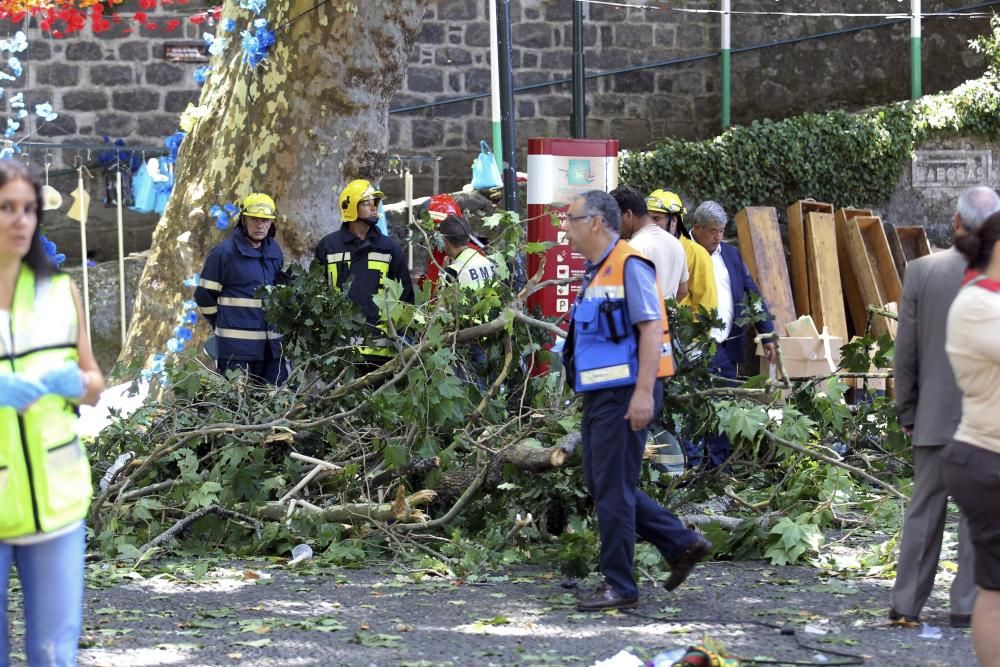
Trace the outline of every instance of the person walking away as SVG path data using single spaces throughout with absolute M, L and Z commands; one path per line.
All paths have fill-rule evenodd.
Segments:
M 718 308 L 718 297 L 711 259 L 708 253 L 689 237 L 684 222 L 684 217 L 687 212 L 678 195 L 664 189 L 659 189 L 652 192 L 646 199 L 647 208 L 651 219 L 655 224 L 679 239 L 684 250 L 688 266 L 688 294 L 680 301 L 680 305 L 691 308 L 695 312 L 702 308 L 710 312 Z
M 652 221 L 644 198 L 636 189 L 623 185 L 611 192 L 619 206 L 621 214 L 621 237 L 653 263 L 656 270 L 658 284 L 665 299 L 675 299 L 680 302 L 687 296 L 689 272 L 685 251 L 680 241 Z
M 696 242 L 708 253 L 711 259 L 718 298 L 718 316 L 723 326 L 713 330 L 712 334 L 717 343 L 714 370 L 716 374 L 731 381 L 737 378 L 737 364 L 744 362 L 749 327 L 734 324 L 744 316 L 744 305 L 749 296 L 757 297 L 766 316 L 767 307 L 737 248 L 722 242 L 728 218 L 723 207 L 717 202 L 709 200 L 702 203 L 693 213 L 691 233 Z M 731 454 L 731 444 L 726 436 L 720 433 L 706 439 L 711 466 L 720 466 Z M 771 333 L 775 329 L 769 317 L 754 325 L 758 333 Z M 775 355 L 775 343 L 770 341 L 762 345 L 767 362 L 773 362 Z M 689 465 L 698 465 L 700 461 L 700 445 L 689 453 Z
M 974 648 L 980 667 L 1000 667 L 1000 508 L 1000 412 L 1000 346 L 997 335 L 1000 330 L 1000 213 L 993 213 L 976 232 L 966 234 L 956 239 L 955 246 L 967 260 L 970 271 L 949 312 L 945 348 L 962 396 L 961 419 L 953 440 L 943 453 L 946 487 L 967 519 L 974 551 L 974 570 L 978 593 L 972 614 L 972 631 Z
M 15 566 L 21 586 L 25 624 L 25 653 L 28 665 L 64 667 L 75 665 L 81 627 L 84 581 L 85 518 L 92 496 L 91 475 L 86 453 L 77 433 L 77 406 L 96 404 L 105 382 L 93 354 L 78 291 L 69 276 L 57 270 L 41 243 L 42 204 L 41 183 L 22 163 L 0 159 L 0 665 L 9 665 L 10 651 L 7 616 L 11 568 Z
M 242 370 L 256 381 L 278 385 L 284 384 L 288 377 L 289 367 L 283 356 L 281 335 L 266 322 L 262 300 L 255 295 L 260 286 L 276 284 L 282 274 L 283 252 L 274 238 L 276 233 L 275 222 L 277 214 L 275 203 L 268 194 L 256 192 L 248 195 L 243 201 L 237 225 L 229 237 L 209 251 L 194 295 L 200 313 L 214 328 L 217 352 L 217 369 L 224 375 L 231 370 Z
M 562 228 L 572 249 L 586 258 L 585 275 L 572 311 L 563 362 L 576 391 L 583 394 L 582 444 L 585 483 L 595 502 L 600 538 L 600 569 L 605 580 L 591 595 L 578 601 L 578 609 L 591 611 L 636 606 L 639 593 L 633 574 L 635 534 L 653 544 L 672 567 L 666 586 L 669 591 L 682 584 L 699 561 L 708 554 L 712 545 L 698 533 L 688 529 L 672 514 L 637 488 L 649 424 L 661 406 L 664 379 L 673 374 L 673 360 L 667 318 L 653 265 L 619 237 L 620 215 L 617 203 L 609 194 L 595 189 L 573 198 Z
M 910 500 L 904 522 L 889 615 L 892 622 L 918 622 L 921 611 L 933 588 L 947 515 L 948 491 L 945 484 L 942 456 L 961 419 L 961 396 L 945 351 L 945 340 L 948 311 L 960 288 L 967 261 L 956 248 L 952 248 L 908 263 L 900 305 L 894 359 L 896 413 L 901 428 L 911 437 L 914 474 Z M 973 554 L 965 516 L 960 516 L 958 535 L 958 570 L 950 589 L 950 622 L 953 627 L 969 627 L 976 594 L 973 570 Z M 953 222 L 955 239 L 977 231 L 988 216 L 1000 209 L 1000 197 L 989 187 L 975 187 L 960 194 Z
M 347 296 L 361 308 L 369 326 L 368 336 L 358 346 L 370 371 L 382 365 L 396 354 L 395 344 L 389 340 L 385 320 L 373 298 L 384 289 L 386 280 L 396 280 L 402 284 L 401 301 L 414 304 L 414 292 L 407 261 L 400 246 L 392 237 L 382 234 L 376 225 L 378 221 L 377 208 L 384 195 L 368 181 L 359 179 L 350 182 L 340 193 L 341 227 L 323 238 L 315 248 L 315 260 L 325 266 L 331 288 L 342 290 L 349 281 Z

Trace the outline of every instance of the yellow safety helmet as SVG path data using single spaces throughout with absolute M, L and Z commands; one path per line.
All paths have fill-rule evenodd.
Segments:
M 367 180 L 358 179 L 350 182 L 342 191 L 339 198 L 342 222 L 352 222 L 358 220 L 357 207 L 358 203 L 367 199 L 372 199 L 376 200 L 376 205 L 384 196 L 382 192 L 377 189 Z
M 250 194 L 243 200 L 242 211 L 244 215 L 257 218 L 274 220 L 276 217 L 276 206 L 273 199 L 269 195 L 259 192 L 255 192 Z
M 650 193 L 646 199 L 646 203 L 648 210 L 668 214 L 676 214 L 680 216 L 682 221 L 687 211 L 678 195 L 673 192 L 662 189 L 658 189 Z

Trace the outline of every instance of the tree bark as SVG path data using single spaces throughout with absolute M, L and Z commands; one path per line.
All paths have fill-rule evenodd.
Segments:
M 215 56 L 198 105 L 204 116 L 181 143 L 173 193 L 154 234 L 147 264 L 141 278 L 127 340 L 115 372 L 121 376 L 127 363 L 164 351 L 192 290 L 181 284 L 200 269 L 209 250 L 231 232 L 218 230 L 207 211 L 213 204 L 238 203 L 251 191 L 268 191 L 278 206 L 277 237 L 288 262 L 310 255 L 317 241 L 339 225 L 338 191 L 353 178 L 379 179 L 387 167 L 388 103 L 398 88 L 429 0 L 395 0 L 388 2 L 289 0 L 269 3 L 263 16 L 276 34 L 276 42 L 265 61 L 253 70 L 243 63 L 239 32 L 247 25 L 248 13 L 233 0 L 225 0 L 220 25 L 234 17 L 238 26 L 224 52 Z M 189 345 L 198 345 L 210 333 L 203 323 Z

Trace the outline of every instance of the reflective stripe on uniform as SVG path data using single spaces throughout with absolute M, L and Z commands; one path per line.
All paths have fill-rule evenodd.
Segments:
M 392 259 L 392 255 L 388 253 L 370 252 L 368 256 L 369 261 L 376 261 L 381 262 L 390 263 Z
M 218 310 L 217 306 L 213 306 L 209 307 L 198 307 L 199 312 L 203 315 L 216 315 Z
M 223 288 L 222 284 L 218 282 L 200 277 L 199 280 L 199 286 L 204 288 L 208 290 L 214 291 L 221 292 Z
M 344 252 L 340 253 L 336 253 L 328 254 L 326 258 L 326 263 L 348 262 L 350 259 L 350 253 Z
M 220 296 L 217 303 L 222 306 L 228 306 L 252 308 L 263 308 L 263 303 L 261 299 L 251 298 L 232 297 Z
M 600 299 L 604 298 L 623 299 L 625 296 L 625 290 L 624 285 L 602 285 L 592 285 L 588 286 L 584 294 L 583 298 L 590 299 Z
M 621 364 L 612 366 L 582 371 L 580 373 L 580 385 L 585 387 L 590 385 L 629 378 L 630 374 L 630 369 L 628 364 Z
M 218 337 L 245 340 L 281 340 L 282 334 L 273 331 L 245 330 L 226 328 L 216 328 L 215 333 Z

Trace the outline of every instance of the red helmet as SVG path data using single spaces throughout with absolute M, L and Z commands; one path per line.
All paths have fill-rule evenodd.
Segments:
M 436 224 L 441 222 L 448 217 L 449 214 L 460 218 L 464 218 L 461 208 L 449 194 L 437 194 L 430 197 L 427 206 L 427 211 Z

